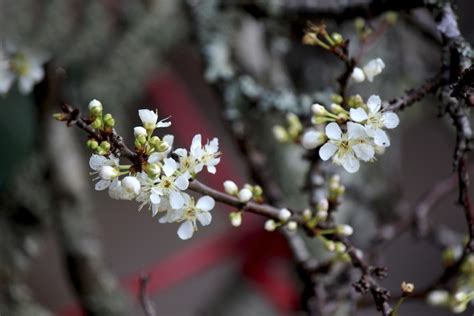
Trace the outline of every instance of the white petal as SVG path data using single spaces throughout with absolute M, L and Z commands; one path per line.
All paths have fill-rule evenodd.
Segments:
M 354 173 L 358 171 L 360 167 L 360 164 L 353 154 L 348 154 L 343 158 L 342 163 L 342 165 L 346 171 L 350 173 Z
M 159 205 L 157 204 L 152 204 L 152 217 L 156 216 L 159 211 Z M 167 218 L 167 216 L 162 216 L 164 217 L 160 218 L 159 222 L 162 223 L 164 222 L 160 221 L 165 218 Z
M 186 157 L 187 155 L 187 150 L 183 148 L 179 148 L 175 150 L 174 153 L 179 156 L 182 157 Z
M 371 113 L 376 113 L 380 110 L 381 106 L 381 98 L 377 95 L 374 95 L 370 96 L 367 102 L 367 105 Z
M 202 212 L 197 214 L 197 218 L 201 224 L 201 225 L 206 226 L 210 224 L 212 219 L 212 215 L 208 212 Z
M 368 119 L 368 116 L 364 109 L 360 108 L 354 109 L 355 108 L 351 108 L 350 111 L 350 117 L 353 121 L 358 122 L 362 122 Z
M 205 146 L 207 153 L 212 154 L 218 152 L 218 147 L 219 149 L 218 143 L 219 145 L 218 138 L 214 138 L 209 142 L 210 143 Z
M 207 166 L 207 171 L 212 174 L 215 174 L 216 172 L 216 167 L 214 166 Z
M 192 221 L 184 221 L 180 226 L 177 232 L 178 235 L 180 239 L 185 240 L 189 239 L 193 236 L 194 230 L 194 228 L 191 222 Z
M 153 153 L 149 156 L 148 161 L 150 163 L 157 163 L 161 161 L 163 157 L 160 153 Z
M 158 205 L 160 203 L 161 199 L 160 195 L 154 192 L 153 191 L 150 195 L 150 202 L 151 200 L 152 204 L 154 204 Z
M 100 191 L 107 189 L 110 185 L 111 181 L 109 180 L 102 180 L 104 179 L 100 180 L 95 184 L 95 190 Z
M 338 146 L 332 143 L 328 142 L 322 146 L 319 151 L 319 155 L 321 159 L 325 161 L 332 157 L 337 150 L 338 150 Z
M 374 156 L 374 147 L 368 144 L 357 144 L 352 146 L 353 150 L 357 157 L 358 158 L 364 161 L 368 161 L 372 159 Z
M 156 124 L 158 117 L 156 113 L 150 110 L 146 109 L 142 109 L 138 111 L 139 115 L 140 118 L 144 126 L 145 125 L 156 125 Z
M 44 76 L 44 70 L 40 63 L 30 68 L 29 78 L 30 76 L 34 82 L 39 82 Z
M 157 128 L 163 128 L 171 126 L 172 123 L 168 121 L 165 121 L 169 118 L 167 118 L 160 120 L 156 125 Z
M 173 145 L 174 141 L 174 136 L 172 135 L 166 134 L 168 135 L 163 136 L 163 139 L 162 140 L 167 143 L 170 147 L 170 149 Z
M 176 178 L 174 185 L 180 189 L 181 190 L 185 190 L 188 188 L 189 184 L 189 177 L 190 177 L 188 172 L 187 172 L 182 175 Z
M 340 140 L 341 138 L 342 132 L 338 124 L 334 122 L 332 122 L 327 125 L 325 129 L 326 135 L 327 135 L 329 139 L 336 140 Z
M 398 115 L 392 112 L 388 112 L 384 113 L 382 117 L 383 117 L 384 126 L 387 128 L 391 129 L 396 128 L 399 124 L 399 119 Z
M 174 191 L 172 193 L 171 191 L 169 198 L 171 206 L 174 209 L 178 209 L 184 206 L 185 201 L 181 193 Z
M 385 131 L 381 130 L 382 129 L 377 129 L 374 134 L 374 143 L 379 146 L 386 147 L 390 146 L 390 141 Z
M 89 164 L 90 168 L 97 171 L 106 163 L 108 159 L 106 157 L 99 155 L 95 154 L 92 154 L 91 158 L 90 156 Z
M 190 150 L 192 154 L 192 155 L 196 157 L 196 153 L 197 155 L 199 151 L 200 151 L 202 147 L 201 136 L 200 134 L 196 134 L 193 138 Z
M 166 158 L 165 160 L 164 158 L 164 165 L 162 169 L 164 171 L 165 175 L 169 177 L 170 176 L 174 174 L 178 167 L 178 165 L 176 161 L 174 159 L 170 158 Z
M 203 211 L 209 211 L 213 209 L 215 205 L 215 202 L 213 198 L 209 196 L 202 196 L 197 202 L 195 207 Z
M 347 123 L 348 138 L 351 139 L 356 139 L 363 138 L 367 137 L 367 133 L 365 129 L 361 124 L 350 122 Z

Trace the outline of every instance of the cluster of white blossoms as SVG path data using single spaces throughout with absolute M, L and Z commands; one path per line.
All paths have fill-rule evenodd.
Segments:
M 4 45 L 8 47 L 5 49 L 0 48 L 0 94 L 2 95 L 7 93 L 11 88 L 16 79 L 18 82 L 19 91 L 23 94 L 29 94 L 32 90 L 35 84 L 41 81 L 44 76 L 44 72 L 43 65 L 47 59 L 44 55 L 28 50 L 19 50 L 12 45 Z
M 360 167 L 359 159 L 366 162 L 375 160 L 375 153 L 383 153 L 384 149 L 390 146 L 390 140 L 383 128 L 392 129 L 399 125 L 399 119 L 397 115 L 390 111 L 383 111 L 380 97 L 376 95 L 372 95 L 368 100 L 366 105 L 362 104 L 359 107 L 350 109 L 349 113 L 341 107 L 337 107 L 338 114 L 330 113 L 320 105 L 313 105 L 313 111 L 317 117 L 331 117 L 331 115 L 336 116 L 335 121 L 330 123 L 325 126 L 325 133 L 328 139 L 326 143 L 319 149 L 320 158 L 325 161 L 331 158 L 335 164 L 342 165 L 346 171 L 353 173 L 358 171 Z M 344 132 L 336 121 L 341 118 L 347 118 Z
M 158 122 L 158 114 L 150 110 L 143 109 L 138 112 L 143 126 L 134 127 L 135 145 L 135 152 L 144 159 L 139 171 L 135 166 L 120 164 L 119 158 L 109 151 L 111 145 L 103 141 L 99 144 L 97 140 L 88 140 L 88 146 L 97 152 L 90 157 L 90 166 L 94 171 L 96 181 L 95 190 L 108 190 L 110 198 L 125 200 L 135 200 L 140 203 L 139 209 L 148 208 L 154 216 L 161 212 L 166 214 L 160 218 L 159 223 L 181 223 L 178 230 L 178 236 L 182 239 L 189 239 L 197 229 L 197 222 L 204 226 L 209 225 L 212 219 L 210 211 L 214 208 L 215 202 L 211 196 L 203 196 L 196 200 L 185 192 L 188 188 L 190 181 L 205 168 L 210 173 L 216 173 L 216 166 L 220 161 L 220 155 L 217 137 L 204 144 L 199 134 L 194 137 L 189 151 L 183 148 L 172 150 L 174 136 L 166 135 L 162 139 L 153 135 L 156 128 L 168 127 L 172 124 L 165 119 Z M 102 115 L 102 104 L 96 100 L 92 100 L 89 105 L 93 127 L 99 129 L 106 130 L 113 127 L 114 121 L 110 114 Z

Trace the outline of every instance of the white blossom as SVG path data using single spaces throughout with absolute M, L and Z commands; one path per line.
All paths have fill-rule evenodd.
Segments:
M 47 59 L 45 57 L 37 53 L 27 50 L 22 50 L 24 51 L 19 51 L 14 54 L 13 55 L 10 61 L 10 66 L 18 80 L 19 91 L 23 94 L 27 94 L 31 92 L 34 85 L 42 80 L 44 76 L 44 72 L 43 65 Z
M 353 228 L 350 226 L 345 224 L 343 225 L 338 225 L 336 228 L 337 232 L 342 235 L 347 236 L 349 236 L 353 234 Z
M 352 79 L 356 82 L 359 83 L 364 81 L 365 80 L 365 76 L 364 72 L 361 68 L 357 67 L 354 67 L 353 71 L 351 75 Z
M 89 102 L 88 107 L 89 111 L 94 112 L 102 112 L 103 108 L 103 106 L 101 102 L 96 99 L 94 99 Z
M 238 191 L 238 187 L 236 183 L 230 180 L 225 180 L 223 184 L 225 192 L 231 195 L 237 195 L 239 190 Z
M 162 142 L 164 142 L 168 145 L 166 150 L 162 152 L 154 152 L 150 155 L 148 159 L 148 163 L 159 163 L 165 159 L 171 151 L 174 141 L 174 136 L 172 135 L 165 135 L 162 140 Z
M 147 135 L 146 129 L 145 128 L 141 126 L 136 126 L 138 127 L 134 127 L 134 135 L 135 137 L 144 136 L 146 137 Z
M 157 128 L 169 127 L 172 123 L 165 120 L 168 120 L 166 118 L 160 121 L 158 121 L 158 113 L 147 109 L 141 109 L 137 112 L 139 112 L 139 116 L 142 122 L 142 123 L 146 130 L 151 130 L 151 131 Z
M 374 142 L 377 146 L 386 147 L 390 146 L 390 141 L 385 131 L 382 130 L 383 127 L 390 129 L 397 127 L 399 123 L 398 115 L 390 111 L 383 112 L 381 108 L 382 103 L 380 97 L 376 95 L 371 95 L 367 101 L 368 113 L 362 108 L 352 109 L 350 111 L 350 118 L 356 122 L 365 124 L 367 134 L 373 138 Z
M 433 306 L 438 306 L 443 305 L 447 303 L 449 299 L 449 294 L 447 291 L 443 290 L 434 290 L 429 293 L 427 299 L 428 304 L 432 305 Z
M 364 72 L 366 77 L 369 82 L 372 82 L 375 76 L 379 75 L 383 70 L 385 68 L 385 64 L 381 58 L 377 58 L 368 62 L 363 68 L 363 72 Z
M 286 226 L 287 226 L 288 230 L 292 231 L 296 231 L 296 230 L 298 226 L 297 222 L 293 221 L 289 221 L 291 222 L 288 222 Z
M 203 227 L 211 224 L 212 216 L 210 212 L 215 206 L 215 202 L 213 198 L 209 196 L 202 196 L 195 203 L 195 199 L 187 194 L 183 194 L 184 199 L 184 203 L 182 208 L 173 211 L 170 217 L 170 222 L 182 222 L 178 229 L 177 233 L 180 238 L 184 240 L 190 239 L 195 231 L 197 231 L 197 221 L 199 221 Z
M 214 138 L 209 142 L 202 146 L 201 135 L 197 133 L 193 138 L 189 153 L 186 149 L 182 148 L 175 150 L 175 152 L 180 158 L 181 170 L 187 171 L 191 173 L 200 173 L 205 165 L 209 173 L 216 174 L 216 166 L 220 161 L 220 155 L 218 143 L 218 139 Z
M 326 134 L 329 139 L 320 149 L 319 152 L 321 159 L 325 161 L 332 157 L 335 164 L 342 165 L 346 171 L 353 173 L 358 171 L 360 167 L 359 159 L 365 161 L 370 161 L 374 156 L 374 149 L 364 127 L 359 124 L 351 122 L 347 122 L 347 133 L 343 133 L 337 123 L 333 122 L 327 125 L 325 129 Z
M 281 221 L 285 222 L 291 217 L 292 213 L 286 208 L 283 208 L 279 210 L 278 216 Z
M 100 180 L 95 184 L 95 189 L 99 191 L 107 189 L 111 185 L 112 181 L 119 175 L 119 159 L 112 155 L 108 158 L 104 156 L 93 154 L 89 161 L 89 167 L 95 171 L 93 174 L 98 174 L 99 177 L 95 178 L 95 180 Z
M 133 196 L 137 196 L 139 194 L 141 187 L 141 185 L 139 181 L 136 177 L 132 176 L 127 176 L 122 179 L 122 186 L 126 193 L 127 193 Z
M 276 223 L 273 219 L 269 219 L 265 222 L 264 227 L 264 229 L 267 231 L 271 232 L 275 230 L 277 227 Z

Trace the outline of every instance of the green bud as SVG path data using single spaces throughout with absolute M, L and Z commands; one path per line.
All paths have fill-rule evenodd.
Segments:
M 105 155 L 109 152 L 101 147 L 99 147 L 96 149 L 96 153 L 99 155 Z
M 341 34 L 339 33 L 334 32 L 331 36 L 333 41 L 334 41 L 336 45 L 339 45 L 343 43 L 344 41 L 344 40 Z
M 278 142 L 283 143 L 288 142 L 290 139 L 290 137 L 288 133 L 285 128 L 279 125 L 277 125 L 273 127 L 272 131 L 275 138 Z
M 389 25 L 395 25 L 398 19 L 398 14 L 396 12 L 392 11 L 388 11 L 385 15 L 385 19 Z
M 104 115 L 103 120 L 106 127 L 113 128 L 115 125 L 115 121 L 111 114 L 110 113 L 106 113 L 108 114 Z
M 332 102 L 338 104 L 342 104 L 343 100 L 343 97 L 342 96 L 338 94 L 333 94 L 331 98 Z
M 232 212 L 229 214 L 229 218 L 231 222 L 232 226 L 237 227 L 241 226 L 242 220 L 242 212 Z
M 103 124 L 103 122 L 101 118 L 100 117 L 96 117 L 92 124 L 91 124 L 93 128 L 97 129 L 101 129 Z
M 98 117 L 102 115 L 103 106 L 102 106 L 101 102 L 95 99 L 91 101 L 90 102 L 88 106 L 90 115 L 93 117 Z
M 156 148 L 161 144 L 161 140 L 158 136 L 154 136 L 152 137 L 151 137 L 149 142 L 151 146 L 155 147 Z
M 56 113 L 52 115 L 53 118 L 59 121 L 61 121 L 65 120 L 65 114 L 63 113 Z
M 255 197 L 259 197 L 262 196 L 263 192 L 262 188 L 260 187 L 262 186 L 257 185 L 253 187 L 253 193 Z
M 305 221 L 309 221 L 312 217 L 312 213 L 310 209 L 305 209 L 302 214 L 304 222 Z
M 99 146 L 98 142 L 94 139 L 89 139 L 86 144 L 87 144 L 87 147 L 92 150 L 96 150 Z
M 159 175 L 161 173 L 161 169 L 159 165 L 155 163 L 148 163 L 145 168 L 145 172 L 146 171 L 148 175 L 153 176 Z
M 365 25 L 365 21 L 364 19 L 359 17 L 354 20 L 354 25 L 357 31 L 360 32 L 364 29 Z
M 168 143 L 164 141 L 163 141 L 158 145 L 157 149 L 159 152 L 163 152 L 167 151 L 170 147 Z
M 335 103 L 332 103 L 331 106 L 331 111 L 335 114 L 345 114 L 346 112 L 344 108 L 340 105 Z
M 325 239 L 324 242 L 324 246 L 326 249 L 327 250 L 332 252 L 335 251 L 336 247 L 336 243 L 330 240 Z
M 345 252 L 347 248 L 346 247 L 343 243 L 339 242 L 335 243 L 335 251 L 338 253 L 343 253 Z
M 107 152 L 110 150 L 111 146 L 109 142 L 107 141 L 103 141 L 100 143 L 100 147 Z

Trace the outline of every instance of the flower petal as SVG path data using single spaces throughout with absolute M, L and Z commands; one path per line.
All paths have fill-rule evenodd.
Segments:
M 159 162 L 164 158 L 162 154 L 161 156 L 161 153 L 160 153 L 154 152 L 156 153 L 152 153 L 149 157 L 148 160 L 149 163 L 157 163 Z
M 367 102 L 367 105 L 371 113 L 376 113 L 380 110 L 381 106 L 381 98 L 377 95 L 374 95 L 370 96 Z
M 358 109 L 351 108 L 350 111 L 350 117 L 353 121 L 358 122 L 362 122 L 368 119 L 368 115 L 367 114 L 363 108 L 356 108 Z
M 158 205 L 161 201 L 161 196 L 158 194 L 154 192 L 153 191 L 150 195 L 150 200 L 152 204 L 154 204 Z
M 177 232 L 178 235 L 180 239 L 185 240 L 189 239 L 193 236 L 194 230 L 194 228 L 191 221 L 184 221 L 180 226 Z
M 110 185 L 111 181 L 110 180 L 106 180 L 100 179 L 95 185 L 95 190 L 100 191 L 107 189 Z
M 196 204 L 196 208 L 197 208 L 203 211 L 209 211 L 213 209 L 215 205 L 215 201 L 212 197 L 205 195 L 207 196 L 203 196 L 200 198 L 199 199 Z
M 106 157 L 99 155 L 95 154 L 92 154 L 91 158 L 90 156 L 89 164 L 90 168 L 97 171 L 106 163 L 108 159 Z
M 365 129 L 361 124 L 350 122 L 347 123 L 348 138 L 351 139 L 367 138 L 367 133 Z
M 216 172 L 217 171 L 215 166 L 207 166 L 207 171 L 212 174 L 215 174 Z
M 338 149 L 338 146 L 332 143 L 328 142 L 322 146 L 319 151 L 319 155 L 322 160 L 326 161 L 333 156 Z
M 376 129 L 374 135 L 374 143 L 379 146 L 385 147 L 389 147 L 390 145 L 390 141 L 385 131 L 384 131 L 380 129 Z
M 174 174 L 178 167 L 178 163 L 173 159 L 171 158 L 167 158 L 165 159 L 164 160 L 164 165 L 162 169 L 167 177 L 168 177 Z
M 212 219 L 212 217 L 211 213 L 207 212 L 202 212 L 197 214 L 197 218 L 201 224 L 202 226 L 206 226 L 210 224 Z
M 172 193 L 171 191 L 169 198 L 171 207 L 174 209 L 178 209 L 183 207 L 185 202 L 185 201 L 181 193 L 174 191 Z
M 182 175 L 176 178 L 174 184 L 177 188 L 181 190 L 185 190 L 188 188 L 189 184 L 189 173 L 187 172 Z
M 183 148 L 179 148 L 175 150 L 174 153 L 179 156 L 182 157 L 186 157 L 187 155 L 187 150 Z
M 342 135 L 342 132 L 338 124 L 334 122 L 332 122 L 328 124 L 325 129 L 326 135 L 327 135 L 329 139 L 336 140 L 340 140 Z
M 384 113 L 382 117 L 383 117 L 384 126 L 387 128 L 391 129 L 396 128 L 399 124 L 399 119 L 398 115 L 392 112 L 388 112 Z
M 374 156 L 374 147 L 368 144 L 357 144 L 352 146 L 353 150 L 355 154 L 360 160 L 367 161 L 371 160 Z
M 348 154 L 343 158 L 342 163 L 342 165 L 346 171 L 350 173 L 354 173 L 358 171 L 360 167 L 360 164 L 357 158 L 351 153 L 352 154 Z

